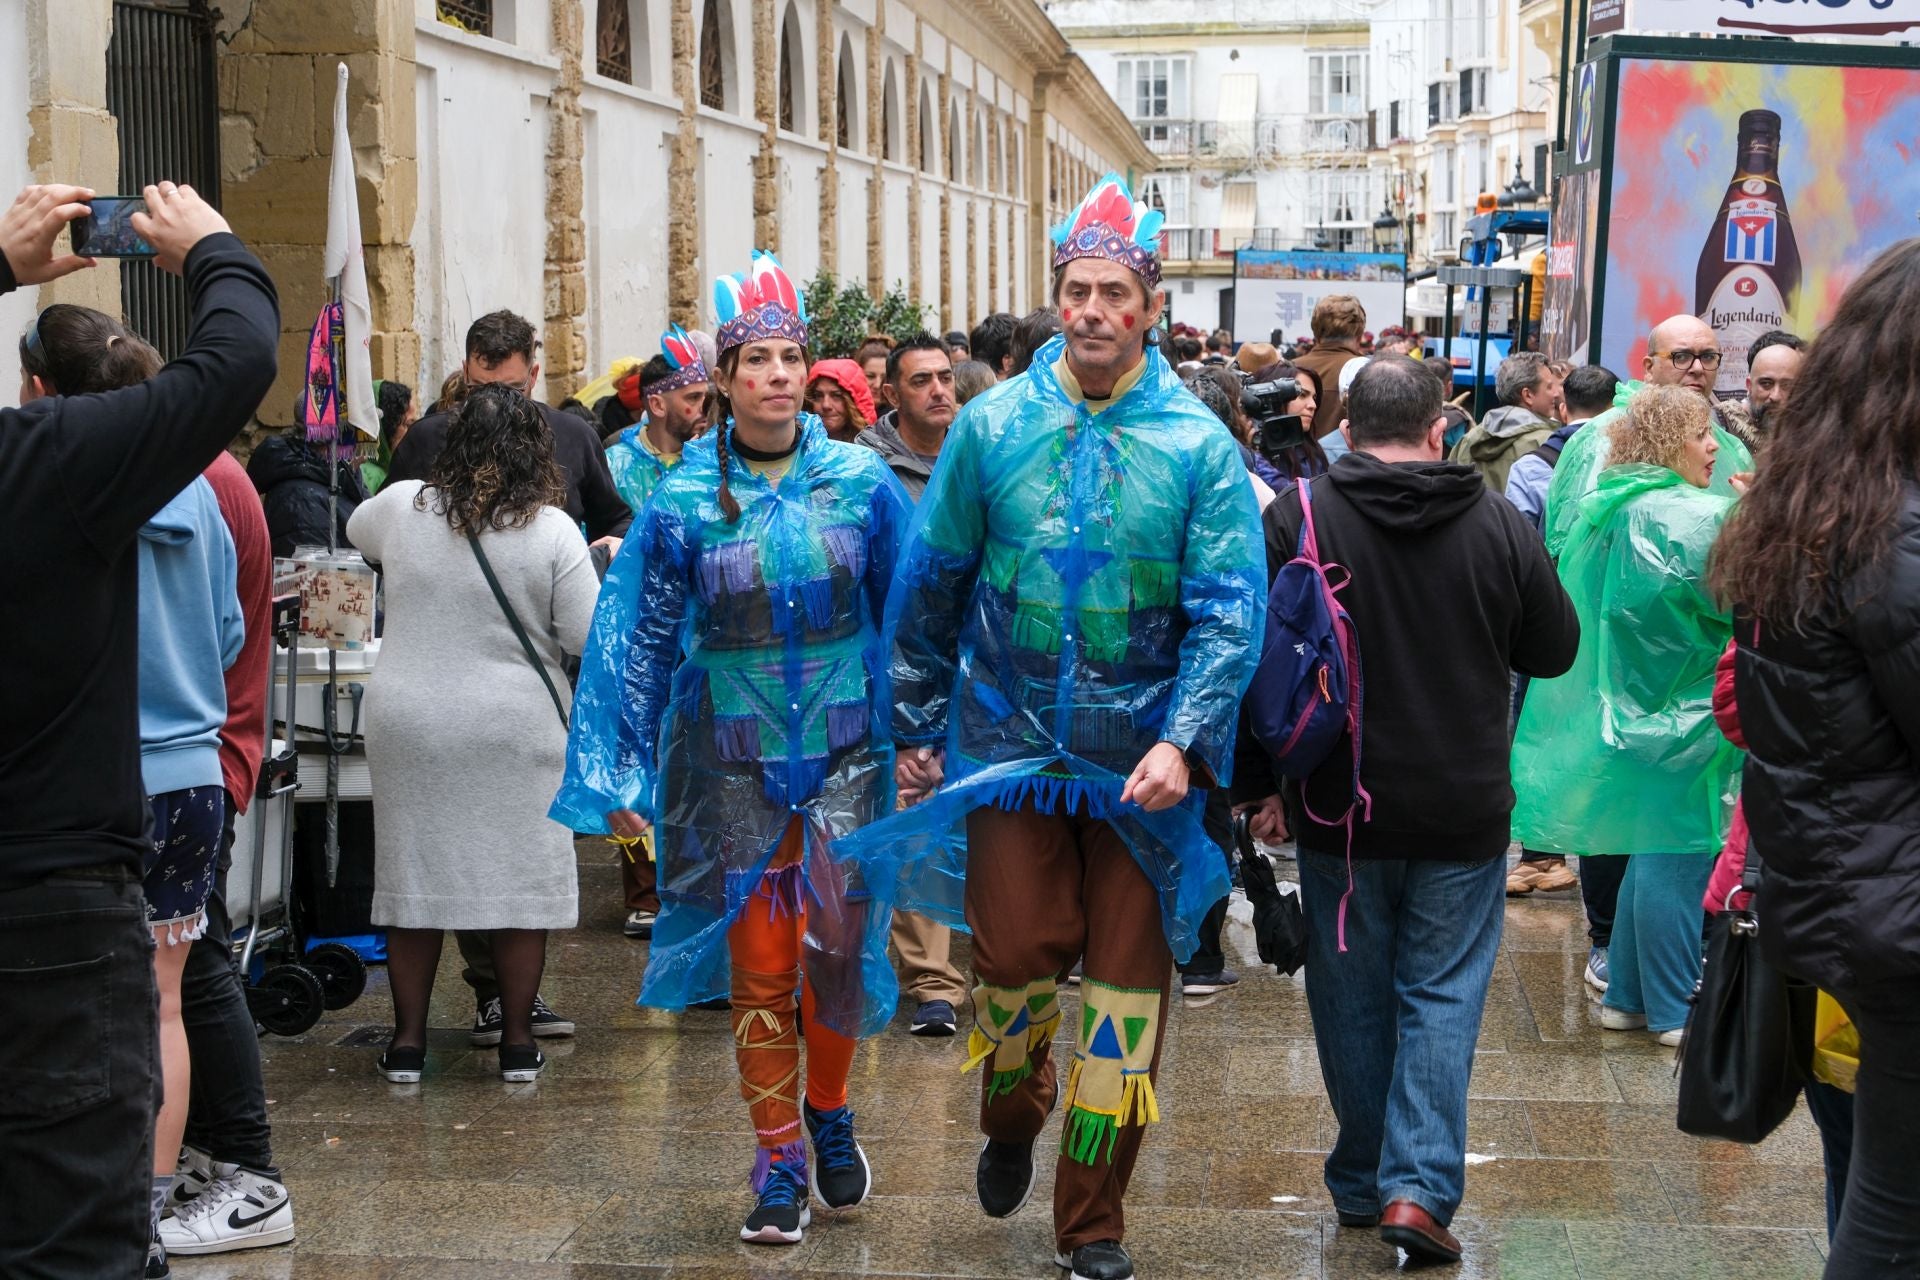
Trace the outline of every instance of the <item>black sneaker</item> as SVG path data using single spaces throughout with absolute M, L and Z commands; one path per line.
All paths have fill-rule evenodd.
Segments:
M 845 1106 L 821 1113 L 803 1102 L 803 1112 L 813 1148 L 811 1167 L 812 1190 L 829 1209 L 847 1209 L 859 1207 L 870 1194 L 872 1177 L 869 1163 L 853 1132 L 853 1112 Z
M 533 1004 L 531 1019 L 532 1034 L 537 1038 L 568 1037 L 575 1035 L 575 1023 L 557 1014 L 547 1005 L 542 997 L 536 994 Z
M 910 1027 L 910 1034 L 925 1037 L 951 1037 L 957 1032 L 957 1019 L 952 1004 L 944 1000 L 929 1000 L 919 1004 Z
M 475 1018 L 469 1034 L 470 1044 L 476 1047 L 491 1047 L 500 1044 L 503 1033 L 503 1018 L 500 998 L 496 997 L 477 1004 Z
M 1063 1251 L 1056 1254 L 1055 1264 L 1071 1271 L 1071 1280 L 1132 1280 L 1135 1274 L 1130 1256 L 1120 1241 L 1104 1240 L 1083 1245 L 1073 1250 L 1071 1256 Z
M 1192 997 L 1212 995 L 1238 984 L 1240 976 L 1231 971 L 1223 970 L 1212 973 L 1181 974 L 1182 996 Z
M 657 919 L 657 912 L 636 908 L 628 913 L 623 926 L 623 932 L 626 937 L 638 939 L 650 939 Z
M 730 1000 L 723 996 L 704 1001 L 692 1002 L 688 1007 L 692 1009 L 704 1011 L 729 1011 L 732 1007 Z
M 425 1052 L 423 1048 L 390 1046 L 378 1059 L 378 1069 L 388 1082 L 399 1084 L 415 1084 L 421 1081 L 424 1068 Z
M 171 1273 L 166 1251 L 155 1232 L 151 1239 L 143 1273 L 144 1280 L 169 1280 Z
M 991 1218 L 1006 1218 L 1018 1212 L 1030 1199 L 1037 1178 L 1032 1142 L 1005 1142 L 988 1139 L 984 1145 L 977 1165 L 976 1190 L 983 1211 Z
M 776 1159 L 771 1166 L 755 1207 L 741 1228 L 740 1237 L 745 1242 L 775 1245 L 800 1244 L 810 1219 L 804 1171 Z
M 502 1080 L 509 1083 L 527 1083 L 537 1080 L 545 1063 L 544 1055 L 533 1045 L 503 1045 L 499 1051 L 499 1067 Z

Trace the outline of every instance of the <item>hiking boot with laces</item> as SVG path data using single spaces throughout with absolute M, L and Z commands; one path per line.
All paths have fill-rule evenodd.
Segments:
M 871 1190 L 871 1171 L 866 1157 L 854 1135 L 852 1111 L 846 1105 L 823 1113 L 803 1103 L 803 1112 L 813 1148 L 812 1189 L 826 1207 L 838 1210 L 854 1208 L 864 1203 Z
M 770 1164 L 755 1207 L 741 1228 L 740 1237 L 745 1242 L 774 1245 L 788 1245 L 801 1243 L 810 1218 L 805 1170 L 800 1167 L 804 1160 L 790 1162 L 777 1154 Z

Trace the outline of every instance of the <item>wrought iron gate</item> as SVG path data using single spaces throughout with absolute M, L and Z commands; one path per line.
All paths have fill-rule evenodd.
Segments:
M 114 0 L 113 32 L 107 53 L 107 99 L 118 128 L 120 193 L 137 194 L 144 185 L 166 179 L 190 185 L 217 208 L 219 201 L 218 101 L 212 16 L 204 0 Z M 190 318 L 184 282 L 141 260 L 122 263 L 121 285 L 124 316 L 129 326 L 171 359 L 185 348 Z

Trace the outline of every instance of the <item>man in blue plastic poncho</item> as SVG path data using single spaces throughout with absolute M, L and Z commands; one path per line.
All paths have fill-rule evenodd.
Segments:
M 1159 1115 L 1152 1084 L 1173 961 L 1191 953 L 1199 920 L 1229 890 L 1224 863 L 1201 826 L 1204 787 L 1227 783 L 1236 707 L 1256 661 L 1265 599 L 1260 533 L 1252 490 L 1231 434 L 1182 384 L 1146 335 L 1164 309 L 1153 248 L 1160 221 L 1110 174 L 1056 234 L 1054 296 L 1065 332 L 1038 350 L 1029 370 L 969 401 L 946 441 L 900 563 L 887 615 L 902 796 L 920 803 L 856 837 L 867 861 L 900 860 L 901 904 L 972 929 L 977 980 L 969 1067 L 985 1062 L 978 1192 L 987 1214 L 1006 1217 L 1024 1205 L 1034 1185 L 1033 1145 L 1061 1093 L 1048 1043 L 1061 1015 L 1055 983 L 1084 958 L 1078 1049 L 1062 1098 L 1067 1110 L 1054 1204 L 1058 1262 L 1082 1280 L 1125 1280 L 1135 1272 L 1124 1247 L 1122 1201 L 1145 1127 Z

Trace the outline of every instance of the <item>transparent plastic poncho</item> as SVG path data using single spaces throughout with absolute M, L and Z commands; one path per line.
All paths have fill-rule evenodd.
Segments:
M 622 430 L 606 448 L 606 458 L 616 490 L 636 515 L 643 511 L 653 491 L 679 459 L 669 461 L 653 453 L 641 440 L 647 422 L 644 416 L 641 420 Z
M 1097 416 L 1065 393 L 1053 371 L 1064 341 L 1057 336 L 1038 352 L 1029 371 L 970 401 L 950 432 L 915 518 L 886 613 L 896 743 L 944 747 L 946 782 L 932 797 L 864 831 L 846 846 L 877 877 L 898 880 L 899 904 L 964 930 L 965 816 L 978 806 L 1032 803 L 1043 812 L 1077 811 L 1111 822 L 1159 894 L 1164 934 L 1179 959 L 1191 955 L 1201 917 L 1230 890 L 1225 858 L 1201 827 L 1205 777 L 1228 784 L 1238 703 L 1253 672 L 1264 622 L 1265 554 L 1253 491 L 1233 438 L 1150 346 L 1140 381 Z M 1119 799 L 1126 777 L 1159 740 L 1176 744 L 1196 766 L 1195 788 L 1181 805 L 1152 814 Z
M 1579 616 L 1580 642 L 1573 668 L 1560 677 L 1530 681 L 1513 749 L 1514 837 L 1530 849 L 1565 854 L 1711 853 L 1720 850 L 1737 788 L 1741 753 L 1720 734 L 1711 712 L 1716 664 L 1731 635 L 1731 619 L 1705 588 L 1707 558 L 1734 499 L 1694 487 L 1669 468 L 1631 463 L 1602 470 L 1596 491 L 1579 504 L 1578 518 L 1559 563 L 1559 574 Z
M 659 485 L 611 566 L 597 606 L 573 707 L 566 774 L 550 815 L 575 831 L 606 833 L 609 811 L 631 808 L 654 823 L 661 903 L 639 1002 L 672 1010 L 726 995 L 731 981 L 727 931 L 761 882 L 791 820 L 800 819 L 805 839 L 796 884 L 781 886 L 781 896 L 805 902 L 807 925 L 800 959 L 826 1024 L 848 1035 L 872 1034 L 896 1010 L 897 984 L 885 954 L 891 894 L 873 895 L 858 870 L 835 855 L 836 841 L 894 807 L 890 706 L 879 626 L 909 501 L 875 452 L 829 440 L 816 417 L 802 414 L 802 442 L 788 472 L 775 486 L 732 458 L 727 474 L 742 516 L 729 524 L 719 509 L 715 433 L 698 438 Z
M 1577 524 L 1582 500 L 1594 492 L 1611 451 L 1611 428 L 1623 416 L 1630 398 L 1647 384 L 1636 381 L 1617 385 L 1613 409 L 1598 417 L 1570 437 L 1557 460 L 1543 508 L 1542 527 L 1550 557 L 1558 560 Z M 1716 424 L 1712 428 L 1719 450 L 1708 491 L 1732 498 L 1731 476 L 1754 469 L 1752 453 L 1739 439 Z

